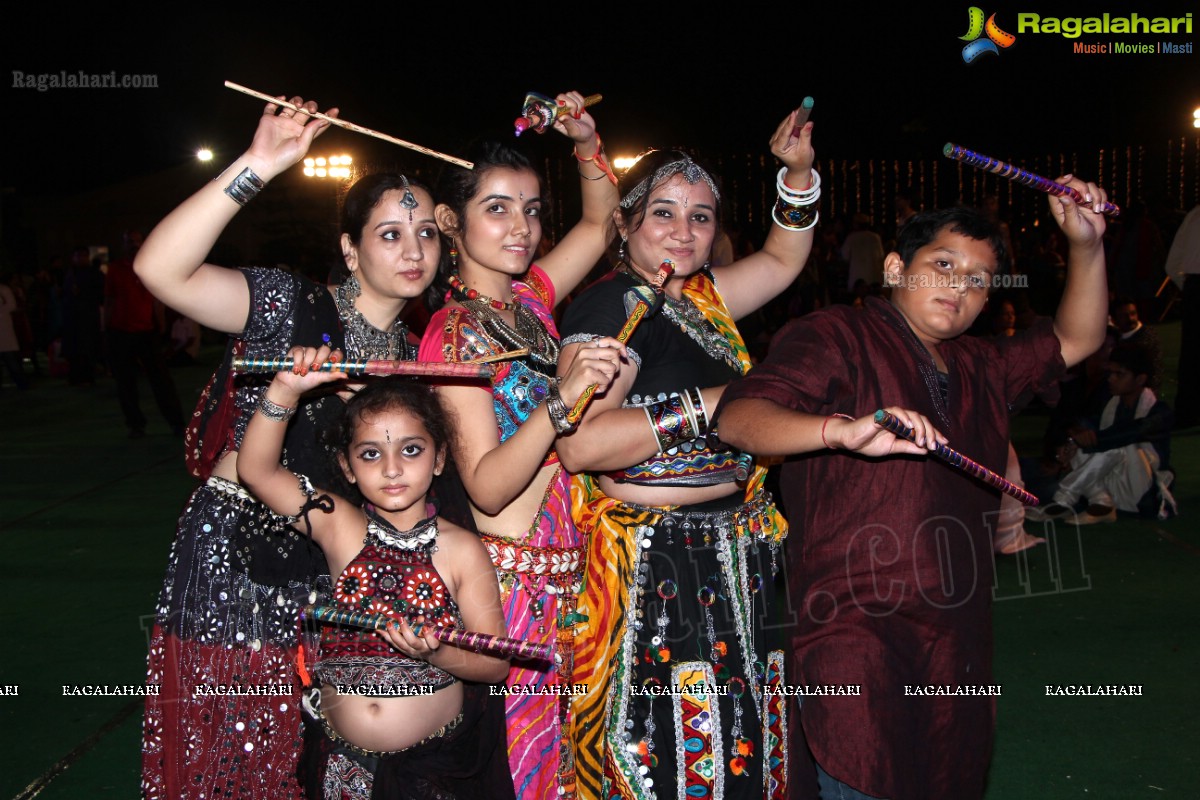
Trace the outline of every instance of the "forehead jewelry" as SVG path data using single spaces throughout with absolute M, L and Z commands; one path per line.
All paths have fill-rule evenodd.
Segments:
M 667 178 L 677 174 L 682 175 L 689 184 L 694 184 L 703 180 L 713 193 L 715 200 L 720 201 L 720 194 L 715 183 L 709 174 L 686 154 L 683 158 L 669 163 L 661 167 L 650 176 L 639 183 L 621 200 L 620 206 L 625 209 L 629 209 L 651 190 Z
M 400 206 L 411 211 L 420 205 L 413 193 L 413 187 L 408 185 L 408 177 L 401 174 L 400 181 L 404 186 L 404 197 L 400 198 Z M 412 215 L 409 215 L 409 219 L 412 219 Z

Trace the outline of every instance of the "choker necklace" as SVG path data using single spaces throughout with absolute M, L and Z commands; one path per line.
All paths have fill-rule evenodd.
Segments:
M 424 519 L 411 529 L 401 532 L 376 512 L 374 508 L 368 506 L 365 510 L 368 516 L 367 529 L 369 534 L 373 536 L 383 545 L 401 550 L 410 551 L 425 548 L 436 540 L 438 533 L 436 516 Z
M 336 306 L 343 325 L 347 357 L 362 359 L 389 359 L 414 360 L 416 355 L 408 340 L 408 329 L 398 315 L 388 331 L 383 331 L 373 326 L 356 308 L 354 302 L 353 288 L 344 283 L 335 287 L 333 293 Z
M 453 274 L 448 277 L 451 293 L 455 299 L 462 303 L 467 300 L 484 302 L 498 311 L 511 311 L 515 308 L 514 303 L 499 301 L 466 286 L 458 274 Z
M 560 348 L 559 343 L 548 331 L 534 312 L 522 304 L 516 304 L 514 310 L 515 326 L 510 325 L 488 304 L 481 298 L 458 301 L 474 315 L 484 333 L 504 350 L 528 348 L 529 355 L 520 360 L 527 362 L 531 368 L 548 377 L 555 377 Z

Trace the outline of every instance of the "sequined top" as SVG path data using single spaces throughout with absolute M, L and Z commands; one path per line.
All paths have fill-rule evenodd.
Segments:
M 442 578 L 431 561 L 437 538 L 436 518 L 432 517 L 409 531 L 398 531 L 368 508 L 368 524 L 363 548 L 342 573 L 335 584 L 334 601 L 338 606 L 347 610 L 414 619 L 423 615 L 426 624 L 461 629 L 463 625 L 461 614 Z M 319 658 L 312 671 L 323 684 L 341 686 L 397 687 L 402 686 L 433 686 L 438 689 L 454 682 L 453 676 L 423 660 L 409 658 L 399 653 L 373 631 L 325 624 L 322 628 Z
M 186 460 L 191 473 L 205 480 L 225 453 L 239 448 L 249 421 L 273 376 L 269 374 L 235 374 L 232 370 L 233 357 L 274 358 L 283 355 L 294 345 L 318 346 L 327 341 L 332 348 L 348 349 L 343 327 L 332 293 L 325 287 L 283 270 L 255 267 L 240 270 L 247 281 L 250 298 L 249 313 L 241 334 L 231 336 L 222 363 L 201 395 L 186 434 Z M 307 401 L 288 429 L 281 462 L 290 469 L 310 475 L 317 485 L 332 485 L 329 462 L 315 435 L 340 415 L 342 404 L 332 394 Z M 381 354 L 346 351 L 347 358 L 387 357 Z M 401 357 L 412 358 L 416 356 L 410 346 Z
M 527 357 L 498 363 L 492 389 L 494 407 L 501 443 L 514 434 L 546 397 L 550 378 Z M 504 348 L 485 334 L 477 319 L 463 307 L 442 308 L 431 317 L 420 348 L 419 359 L 423 361 L 442 361 L 452 363 L 468 361 L 502 352 Z M 558 335 L 551 311 L 554 304 L 553 284 L 541 269 L 535 265 L 530 267 L 524 281 L 513 281 L 514 300 L 532 311 L 542 323 L 549 334 L 557 339 Z M 558 463 L 557 455 L 552 450 L 543 465 Z

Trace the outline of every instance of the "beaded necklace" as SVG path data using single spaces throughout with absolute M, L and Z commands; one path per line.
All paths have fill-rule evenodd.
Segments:
M 461 303 L 468 300 L 484 302 L 498 311 L 514 311 L 514 303 L 501 301 L 482 294 L 476 290 L 466 286 L 458 274 L 451 274 L 448 279 L 449 284 L 452 295 Z

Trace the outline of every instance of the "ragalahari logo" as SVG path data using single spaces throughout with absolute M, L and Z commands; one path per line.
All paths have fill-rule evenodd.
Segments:
M 962 55 L 964 62 L 969 64 L 985 53 L 999 54 L 999 48 L 1009 48 L 1015 41 L 1017 37 L 1000 29 L 995 20 L 995 13 L 985 20 L 983 9 L 973 6 L 969 10 L 969 27 L 967 33 L 959 38 L 970 43 L 963 48 Z M 986 33 L 986 38 L 980 38 Z

